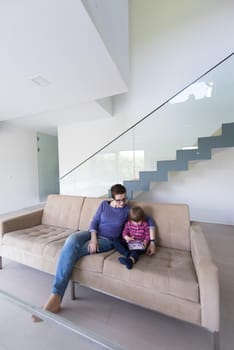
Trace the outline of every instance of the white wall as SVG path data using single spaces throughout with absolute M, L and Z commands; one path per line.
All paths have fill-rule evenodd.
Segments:
M 109 52 L 117 65 L 122 77 L 127 84 L 129 75 L 129 26 L 128 28 L 129 21 L 128 4 L 128 0 L 109 1 L 103 0 L 82 0 L 83 3 L 97 29 L 100 33 L 102 37 Z
M 114 118 L 67 126 L 59 128 L 60 170 L 60 174 L 62 175 L 107 143 L 123 131 L 195 79 L 233 51 L 233 43 L 231 39 L 234 34 L 234 23 L 233 19 L 234 7 L 234 2 L 229 0 L 220 1 L 216 0 L 198 1 L 190 1 L 179 0 L 175 2 L 171 0 L 148 0 L 144 2 L 140 0 L 131 0 L 130 5 L 130 70 L 129 93 L 114 97 Z M 216 204 L 210 203 L 216 218 L 216 222 L 230 221 L 230 214 L 224 218 L 222 213 L 219 217 L 215 208 Z M 187 200 L 192 204 L 198 191 L 189 189 Z M 206 190 L 208 198 L 216 185 L 215 181 L 206 180 L 210 185 Z M 173 193 L 168 192 L 167 201 L 173 201 Z M 200 218 L 204 221 L 204 213 L 200 210 Z M 230 210 L 230 205 L 226 205 L 224 210 Z M 225 195 L 232 196 L 230 192 Z
M 1 161 L 0 184 L 0 214 L 5 213 L 23 208 L 37 204 L 39 202 L 38 195 L 38 179 L 37 156 L 37 142 L 36 133 L 22 128 L 10 126 L 8 123 L 0 123 L 0 157 Z

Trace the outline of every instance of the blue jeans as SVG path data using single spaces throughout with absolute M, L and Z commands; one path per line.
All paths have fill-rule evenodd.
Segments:
M 91 236 L 90 231 L 79 231 L 71 234 L 66 240 L 63 247 L 60 255 L 54 280 L 52 288 L 52 294 L 59 294 L 62 298 L 64 294 L 70 279 L 71 274 L 74 266 L 79 259 L 83 256 L 89 255 L 88 246 Z M 113 242 L 106 238 L 98 237 L 99 251 L 96 253 L 101 253 L 110 250 L 114 248 Z

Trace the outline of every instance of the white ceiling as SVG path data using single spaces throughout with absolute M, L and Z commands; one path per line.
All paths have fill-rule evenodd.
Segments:
M 0 2 L 0 42 L 1 46 L 0 65 L 0 120 L 31 126 L 39 131 L 54 133 L 57 125 L 105 117 L 107 113 L 95 100 L 121 93 L 126 92 L 127 88 L 114 62 L 89 16 L 80 0 L 42 0 L 38 1 L 26 0 L 9 0 Z M 40 75 L 50 83 L 46 86 L 39 86 L 31 80 Z

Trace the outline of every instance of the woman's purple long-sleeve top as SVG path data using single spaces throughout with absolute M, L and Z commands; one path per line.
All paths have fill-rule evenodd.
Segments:
M 128 218 L 130 207 L 127 205 L 121 208 L 115 208 L 111 206 L 109 201 L 105 200 L 99 205 L 97 211 L 92 220 L 89 229 L 89 231 L 95 230 L 97 233 L 97 235 L 111 239 L 118 238 L 122 233 L 125 224 Z M 150 227 L 154 227 L 155 225 L 152 219 L 148 218 L 148 222 Z

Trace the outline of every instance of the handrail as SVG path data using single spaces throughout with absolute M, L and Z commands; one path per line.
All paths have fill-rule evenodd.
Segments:
M 92 158 L 104 149 L 121 137 L 139 124 L 161 108 L 182 92 L 202 78 L 210 72 L 230 58 L 234 53 L 233 51 L 232 53 L 227 56 L 212 67 L 193 81 L 180 90 L 157 107 L 134 124 L 119 135 L 99 149 L 94 153 L 87 158 L 76 166 L 62 176 L 60 179 L 61 180 L 67 176 L 82 165 Z

